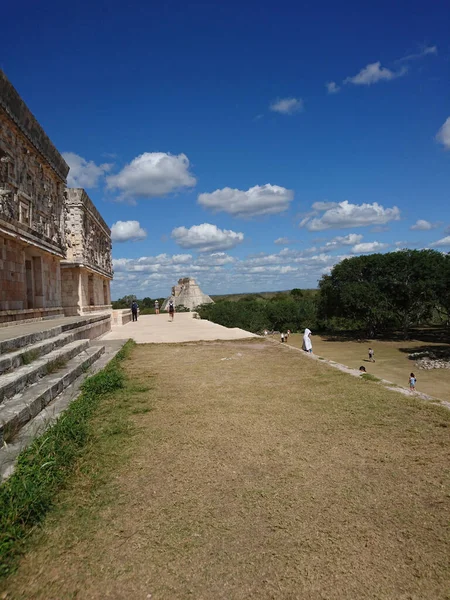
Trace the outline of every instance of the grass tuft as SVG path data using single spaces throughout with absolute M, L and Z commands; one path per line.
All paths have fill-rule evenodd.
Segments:
M 27 351 L 21 355 L 22 363 L 24 365 L 28 365 L 39 357 L 39 352 L 36 350 L 29 350 L 31 351 Z
M 74 469 L 77 462 L 90 435 L 89 422 L 102 399 L 123 387 L 125 377 L 119 364 L 128 354 L 134 342 L 128 342 L 102 371 L 86 380 L 79 397 L 73 401 L 52 427 L 39 437 L 19 455 L 15 472 L 0 488 L 0 577 L 6 576 L 14 570 L 19 556 L 23 550 L 23 542 L 34 526 L 40 523 L 55 502 L 57 495 Z
M 48 361 L 45 366 L 45 375 L 49 375 L 65 367 L 67 363 L 68 362 L 64 359 L 60 357 L 53 360 Z
M 381 379 L 369 373 L 363 373 L 361 376 L 361 378 L 368 381 L 379 382 L 381 381 Z

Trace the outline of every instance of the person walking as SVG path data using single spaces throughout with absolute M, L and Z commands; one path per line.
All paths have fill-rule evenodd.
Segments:
M 371 362 L 375 362 L 374 355 L 374 351 L 370 346 L 368 350 L 369 360 Z
M 415 391 L 416 381 L 417 381 L 415 375 L 411 371 L 410 375 L 409 380 L 410 391 Z
M 131 305 L 132 316 L 132 320 L 133 322 L 138 320 L 138 305 L 136 301 L 133 301 Z
M 170 303 L 169 304 L 168 309 L 170 317 L 172 322 L 174 318 L 175 309 L 173 301 L 172 300 L 168 302 Z
M 159 314 L 160 310 L 159 312 L 159 301 L 157 300 L 155 300 L 154 305 L 155 310 L 155 314 Z
M 304 333 L 303 340 L 302 349 L 307 352 L 312 353 L 312 342 L 310 338 L 312 334 L 311 330 L 310 329 L 306 328 Z

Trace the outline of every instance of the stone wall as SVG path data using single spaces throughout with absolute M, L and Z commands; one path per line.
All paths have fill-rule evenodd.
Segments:
M 112 278 L 111 243 L 111 233 L 109 228 L 85 191 L 80 188 L 67 188 L 66 193 L 66 205 L 67 209 L 66 226 L 67 249 L 66 256 L 69 262 L 81 264 L 107 277 Z
M 99 274 L 80 266 L 71 266 L 66 264 L 61 268 L 62 278 L 62 303 L 64 307 L 64 311 L 67 316 L 87 314 L 91 312 L 106 311 L 111 309 L 110 286 L 110 279 Z
M 90 312 L 107 310 L 111 310 L 110 287 L 112 276 L 111 245 L 111 235 L 110 230 L 85 191 L 80 188 L 68 188 L 66 192 L 66 205 L 67 209 L 66 224 L 66 236 L 67 244 L 66 259 L 62 263 L 63 293 L 63 305 L 67 314 L 86 314 Z M 76 303 L 73 301 L 77 293 Z
M 69 171 L 69 168 L 60 154 L 46 134 L 11 83 L 8 80 L 4 72 L 0 68 L 0 106 L 7 115 L 10 120 L 16 125 L 38 153 L 44 157 L 53 170 L 58 176 L 60 180 L 65 181 Z
M 5 229 L 11 229 L 25 240 L 30 240 L 43 249 L 63 257 L 65 252 L 65 242 L 64 229 L 65 211 L 64 200 L 65 178 L 55 171 L 44 155 L 40 154 L 22 131 L 9 117 L 7 113 L 0 104 L 0 222 Z
M 61 304 L 61 276 L 59 262 L 59 258 L 17 240 L 0 235 L 0 324 L 22 320 L 33 320 L 49 316 L 63 315 Z
M 87 312 L 110 309 L 110 281 L 112 277 L 111 244 L 111 231 L 83 189 L 66 189 L 66 179 L 69 168 L 15 89 L 0 69 L 0 323 L 27 318 L 32 319 L 62 312 L 63 306 L 67 315 L 83 314 Z

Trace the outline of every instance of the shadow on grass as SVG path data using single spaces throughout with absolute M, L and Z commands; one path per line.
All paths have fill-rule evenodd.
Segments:
M 424 328 L 412 328 L 409 333 L 406 339 L 403 331 L 397 330 L 387 331 L 378 333 L 371 337 L 365 332 L 360 330 L 348 331 L 344 331 L 332 333 L 322 333 L 323 340 L 327 342 L 348 342 L 350 341 L 362 343 L 369 343 L 369 341 L 375 339 L 379 341 L 386 341 L 393 342 L 409 340 L 413 340 L 432 343 L 450 344 L 450 329 L 442 327 L 428 327 Z
M 410 355 L 408 358 L 413 361 L 420 357 L 416 356 L 420 354 L 424 356 L 428 356 L 431 358 L 441 360 L 450 360 L 450 345 L 421 345 L 423 346 L 409 347 L 401 347 L 397 349 L 401 352 Z

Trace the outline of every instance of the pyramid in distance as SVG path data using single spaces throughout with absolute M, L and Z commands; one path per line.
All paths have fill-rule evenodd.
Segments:
M 193 278 L 182 278 L 178 280 L 178 284 L 172 287 L 172 294 L 163 302 L 162 310 L 168 310 L 168 305 L 171 299 L 173 301 L 175 308 L 182 305 L 192 311 L 201 304 L 213 303 L 214 302 L 208 295 L 203 293 L 199 286 Z

